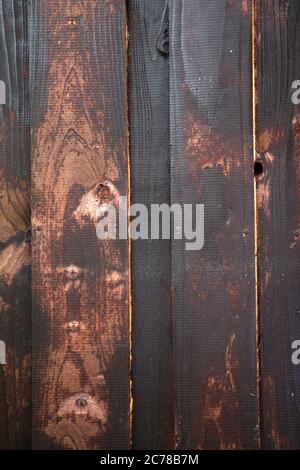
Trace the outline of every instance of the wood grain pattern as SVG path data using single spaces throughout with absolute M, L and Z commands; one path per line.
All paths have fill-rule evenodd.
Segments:
M 172 328 L 171 319 L 171 240 L 135 240 L 132 244 L 133 358 L 133 447 L 141 449 L 164 449 L 173 447 L 172 358 L 171 353 Z M 168 52 L 168 13 L 165 0 L 150 2 L 146 0 L 129 0 L 128 7 L 129 35 L 129 94 L 130 142 L 132 203 L 142 203 L 150 209 L 151 204 L 170 203 L 170 166 L 169 105 L 169 75 Z
M 0 365 L 0 449 L 257 449 L 300 449 L 300 366 L 292 365 L 292 342 L 300 339 L 300 106 L 292 105 L 292 82 L 300 79 L 300 1 L 293 0 L 0 0 L 0 87 L 5 83 L 6 103 L 0 106 L 0 341 L 7 343 L 6 365 Z M 185 251 L 185 240 L 136 240 L 129 246 L 128 241 L 98 240 L 96 230 L 101 203 L 117 206 L 120 196 L 131 194 L 131 203 L 154 204 L 205 204 L 205 247 L 199 251 Z M 31 339 L 33 348 L 33 382 L 31 386 Z M 169 59 L 169 22 L 171 34 Z
M 34 0 L 32 4 L 30 28 L 30 79 L 32 127 L 33 323 L 33 448 L 38 449 L 52 448 L 75 449 L 123 449 L 129 447 L 129 352 L 128 253 L 127 241 L 99 240 L 96 235 L 97 209 L 104 201 L 108 204 L 117 205 L 119 196 L 127 194 L 126 14 L 125 1 L 113 0 L 102 2 L 87 0 L 48 1 Z
M 254 220 L 251 64 L 251 2 L 247 0 L 240 1 L 170 0 L 171 52 L 171 168 L 172 202 L 205 204 L 205 245 L 202 251 L 185 251 L 184 241 L 174 241 L 172 250 L 174 359 L 176 446 L 181 449 L 253 449 L 259 446 L 258 405 L 256 374 L 256 329 Z
M 299 229 L 300 225 L 300 162 L 299 137 L 300 109 L 292 105 L 292 82 L 300 77 L 300 4 L 296 1 L 288 2 L 284 1 L 256 0 L 255 30 L 256 38 L 256 97 L 257 119 L 256 142 L 257 160 L 261 165 L 262 173 L 257 176 L 257 192 L 259 243 L 259 297 L 261 328 L 261 365 L 262 421 L 262 444 L 265 449 L 297 449 L 300 445 L 300 368 L 292 365 L 292 342 L 300 338 L 300 319 L 299 315 L 300 295 L 299 289 L 300 273 Z
M 22 0 L 2 0 L 0 4 L 0 80 L 5 83 L 6 103 L 0 106 L 0 340 L 5 341 L 7 352 L 5 365 L 0 365 L 0 449 L 28 449 L 30 445 L 30 403 L 31 399 L 30 378 L 30 326 L 31 304 L 30 277 L 30 246 L 27 234 L 27 230 L 30 224 L 30 183 L 29 178 L 30 170 L 29 147 L 27 52 L 27 2 Z

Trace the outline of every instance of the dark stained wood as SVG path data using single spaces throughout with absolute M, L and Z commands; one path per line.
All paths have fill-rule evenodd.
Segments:
M 0 81 L 6 84 L 6 104 L 0 105 L 0 341 L 7 343 L 6 365 L 0 365 L 0 449 L 172 449 L 300 449 L 300 366 L 292 365 L 292 342 L 300 339 L 300 107 L 292 104 L 292 82 L 300 79 L 300 3 L 296 0 L 26 0 L 0 0 Z M 199 251 L 185 251 L 185 241 L 149 240 L 127 241 L 98 240 L 96 230 L 101 202 L 116 206 L 120 196 L 130 194 L 132 204 L 201 203 L 205 206 L 205 247 Z M 31 388 L 31 338 L 33 346 L 33 384 Z M 169 20 L 171 32 L 171 55 L 169 68 Z
M 119 195 L 127 195 L 126 10 L 125 1 L 113 0 L 97 2 L 90 0 L 36 0 L 32 2 L 30 28 L 30 80 L 32 127 L 32 185 L 33 325 L 33 448 L 38 449 L 53 448 L 74 449 L 128 449 L 130 440 L 129 423 L 129 354 L 128 241 L 101 241 L 96 237 L 97 209 L 102 202 L 117 206 Z
M 230 0 L 170 0 L 171 56 L 171 186 L 172 203 L 201 203 L 205 205 L 205 245 L 202 251 L 185 251 L 184 241 L 174 241 L 172 253 L 173 310 L 176 444 L 179 449 L 256 449 L 259 445 L 259 432 L 256 354 L 255 249 L 253 173 L 252 94 L 251 2 Z
M 2 0 L 0 4 L 0 80 L 6 84 L 6 104 L 0 105 L 0 340 L 6 343 L 7 352 L 5 365 L 0 365 L 0 449 L 28 449 L 30 445 L 30 401 L 31 397 L 30 380 L 30 327 L 31 305 L 30 274 L 30 246 L 27 240 L 26 233 L 30 223 L 30 188 L 29 175 L 30 171 L 29 148 L 27 57 L 27 2 L 22 0 Z
M 292 82 L 300 77 L 300 3 L 296 1 L 286 1 L 256 0 L 255 30 L 256 44 L 256 110 L 257 118 L 256 141 L 257 159 L 262 165 L 263 173 L 257 176 L 257 197 L 259 241 L 258 250 L 259 280 L 259 297 L 261 332 L 261 378 L 262 446 L 268 449 L 297 449 L 300 445 L 300 366 L 292 366 L 292 342 L 300 339 L 300 318 L 299 314 L 300 298 L 300 246 L 298 234 L 300 225 L 300 146 L 299 142 L 300 108 L 292 104 Z
M 133 355 L 133 447 L 141 449 L 165 449 L 173 447 L 172 361 L 171 352 L 172 327 L 171 320 L 171 240 L 137 240 L 132 242 L 132 259 Z M 168 12 L 165 0 L 156 0 L 152 2 L 145 0 L 129 0 L 128 5 L 129 37 L 129 98 L 131 177 L 132 203 L 141 203 L 150 208 L 151 204 L 170 204 L 170 147 L 169 124 L 169 75 L 168 52 Z

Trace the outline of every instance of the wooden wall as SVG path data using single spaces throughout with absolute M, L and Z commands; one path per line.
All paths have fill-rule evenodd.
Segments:
M 30 140 L 28 86 L 28 3 L 21 0 L 10 0 L 0 2 L 0 49 L 1 53 L 0 70 L 0 78 L 6 85 L 6 104 L 0 107 L 0 339 L 6 343 L 6 365 L 0 365 L 0 449 L 10 449 L 29 448 L 31 440 L 31 423 L 30 414 L 31 392 L 31 297 L 30 248 Z
M 300 78 L 300 3 L 294 0 L 92 0 L 0 0 L 0 80 L 6 84 L 6 103 L 0 106 L 0 340 L 7 344 L 6 364 L 0 365 L 0 449 L 295 449 L 300 447 L 300 368 L 291 364 L 292 342 L 300 338 L 300 261 L 299 257 L 300 205 L 300 108 L 292 103 L 292 82 Z M 99 240 L 96 235 L 97 208 L 103 202 L 115 207 L 123 194 L 133 204 L 205 204 L 205 241 L 202 251 L 186 251 L 185 240 Z

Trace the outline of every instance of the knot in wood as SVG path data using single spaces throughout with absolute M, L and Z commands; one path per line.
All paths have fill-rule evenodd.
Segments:
M 80 408 L 84 408 L 84 407 L 88 406 L 88 402 L 86 398 L 82 397 L 81 397 L 76 400 L 76 406 Z
M 110 195 L 110 190 L 107 184 L 105 183 L 100 183 L 96 188 L 96 194 L 97 198 L 99 201 L 101 203 L 108 200 Z

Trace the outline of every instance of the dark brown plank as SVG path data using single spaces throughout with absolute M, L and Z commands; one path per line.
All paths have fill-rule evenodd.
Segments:
M 132 242 L 132 265 L 133 347 L 133 447 L 141 449 L 164 449 L 173 447 L 173 421 L 171 341 L 172 337 L 171 314 L 171 240 L 137 240 Z M 140 203 L 150 208 L 151 204 L 170 203 L 170 176 L 169 93 L 168 34 L 168 13 L 165 0 L 156 0 L 152 2 L 145 0 L 129 0 L 128 5 L 129 37 L 129 94 L 130 142 L 132 203 Z
M 75 449 L 123 449 L 129 446 L 129 364 L 128 241 L 100 241 L 96 235 L 97 209 L 103 201 L 117 205 L 119 195 L 127 195 L 126 12 L 125 1 L 113 0 L 98 2 L 90 0 L 48 1 L 36 0 L 32 2 L 30 34 L 30 78 L 32 103 L 32 159 L 33 343 L 33 448 L 38 449 L 52 448 Z
M 300 247 L 298 233 L 300 225 L 300 161 L 299 138 L 300 108 L 292 103 L 292 82 L 300 77 L 300 3 L 296 1 L 287 1 L 256 0 L 255 30 L 256 42 L 256 101 L 257 127 L 256 131 L 257 169 L 264 172 L 257 175 L 257 191 L 259 246 L 259 297 L 261 330 L 262 422 L 262 446 L 268 449 L 297 449 L 300 445 L 300 366 L 294 366 L 291 361 L 293 341 L 300 339 L 300 318 L 299 314 L 300 298 L 299 284 L 300 280 Z
M 0 80 L 5 83 L 6 95 L 6 103 L 0 106 L 0 340 L 6 343 L 6 365 L 0 365 L 0 449 L 29 449 L 31 437 L 30 426 L 30 328 L 31 306 L 30 279 L 30 246 L 27 240 L 26 233 L 30 223 L 30 188 L 29 177 L 30 171 L 29 144 L 27 59 L 27 2 L 22 0 L 2 0 L 0 4 Z
M 183 449 L 253 449 L 258 447 L 259 441 L 256 352 L 255 246 L 253 176 L 252 93 L 251 2 L 230 0 L 170 0 L 171 49 L 171 136 L 172 146 L 171 169 L 172 187 L 171 194 L 173 203 L 205 204 L 205 245 L 201 251 L 185 251 L 185 241 L 175 241 L 172 254 L 173 266 L 173 310 L 176 435 L 177 447 Z

